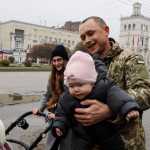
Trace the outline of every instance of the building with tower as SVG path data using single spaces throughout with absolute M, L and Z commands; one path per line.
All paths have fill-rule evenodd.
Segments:
M 149 47 L 150 33 L 150 18 L 146 17 L 145 16 L 141 14 L 141 7 L 143 5 L 138 2 L 133 4 L 133 12 L 131 16 L 129 17 L 122 17 L 121 15 L 120 24 L 120 32 L 119 41 L 120 47 L 128 51 L 132 51 L 134 52 L 142 55 L 149 69 L 150 63 L 150 51 Z

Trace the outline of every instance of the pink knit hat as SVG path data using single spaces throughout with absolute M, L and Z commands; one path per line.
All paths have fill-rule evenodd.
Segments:
M 89 54 L 88 54 L 80 51 L 76 51 L 72 56 L 67 64 L 66 69 L 64 73 L 64 77 L 68 86 L 69 83 L 83 83 L 94 84 L 96 81 L 97 77 L 97 73 L 96 71 L 94 62 L 92 58 Z

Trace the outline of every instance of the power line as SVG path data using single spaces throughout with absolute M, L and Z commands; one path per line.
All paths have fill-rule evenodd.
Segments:
M 129 4 L 120 0 L 117 0 L 128 5 L 133 6 Z M 146 11 L 142 9 L 142 11 L 149 13 L 150 13 L 150 12 Z
M 129 4 L 128 5 L 132 6 L 135 2 L 133 2 L 131 0 L 128 0 L 129 1 L 132 2 L 132 5 Z M 147 12 L 147 13 L 150 13 L 150 12 L 146 11 L 147 10 L 141 9 L 143 11 Z M 142 6 L 143 8 L 145 8 L 149 10 L 149 8 L 146 8 L 146 7 Z M 125 3 L 125 2 L 124 2 Z M 127 3 L 126 4 L 127 4 Z
M 150 3 L 144 0 L 141 1 L 143 2 L 144 1 L 146 3 L 150 4 Z
M 79 17 L 77 17 L 77 18 L 73 19 L 71 21 L 76 20 L 77 18 L 80 18 L 87 15 L 100 9 L 101 8 L 107 7 L 109 5 L 110 6 L 112 4 L 113 4 L 112 1 L 88 13 L 87 13 Z M 135 2 L 132 1 L 131 0 L 127 0 L 130 1 L 132 3 L 132 5 L 120 0 L 117 0 L 125 4 L 129 5 L 129 6 L 133 6 L 133 5 Z M 107 11 L 104 12 L 100 14 L 104 14 L 124 4 L 119 5 Z M 148 13 L 150 13 L 150 12 L 146 11 L 146 10 L 141 9 L 143 11 Z M 115 20 L 115 19 L 109 19 L 109 20 Z M 148 9 L 149 10 L 148 8 L 145 7 L 144 8 Z M 116 20 L 118 20 L 116 19 Z M 114 1 L 114 0 L 113 0 Z M 143 6 L 142 6 L 143 7 Z M 108 20 L 108 19 L 107 19 Z
M 106 7 L 106 6 L 110 6 L 111 4 L 114 4 L 114 3 L 112 3 L 114 0 L 112 0 L 111 2 L 107 3 L 104 5 L 99 7 L 97 9 L 95 9 L 92 11 L 85 14 L 81 16 L 71 20 L 72 21 L 92 13 L 100 9 Z M 116 0 L 115 0 L 116 1 Z M 109 5 L 108 5 L 109 4 Z
M 100 14 L 102 14 L 106 13 L 124 4 L 121 4 L 117 6 L 103 13 Z
M 142 5 L 146 5 L 148 7 L 150 7 L 150 3 L 148 3 L 148 4 L 143 1 L 142 2 L 141 1 Z M 144 3 L 145 4 L 143 4 L 143 3 Z
M 149 10 L 150 10 L 150 8 L 148 8 L 144 6 L 141 7 Z M 135 2 L 134 0 L 134 2 L 130 0 L 127 0 L 133 3 L 132 4 L 136 3 Z M 142 3 L 142 5 L 143 5 L 143 4 Z

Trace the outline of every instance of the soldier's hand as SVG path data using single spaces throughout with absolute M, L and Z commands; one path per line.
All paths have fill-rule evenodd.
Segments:
M 81 122 L 83 126 L 89 126 L 95 124 L 111 117 L 115 114 L 108 106 L 108 105 L 105 104 L 96 100 L 86 100 L 80 103 L 82 104 L 80 105 L 89 106 L 88 108 L 77 108 L 76 107 L 75 112 L 78 113 L 73 115 L 76 117 L 77 121 Z

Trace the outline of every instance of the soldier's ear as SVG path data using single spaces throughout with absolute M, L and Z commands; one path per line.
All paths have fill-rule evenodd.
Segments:
M 105 26 L 104 31 L 105 29 L 105 35 L 108 36 L 109 36 L 110 31 L 108 26 Z

